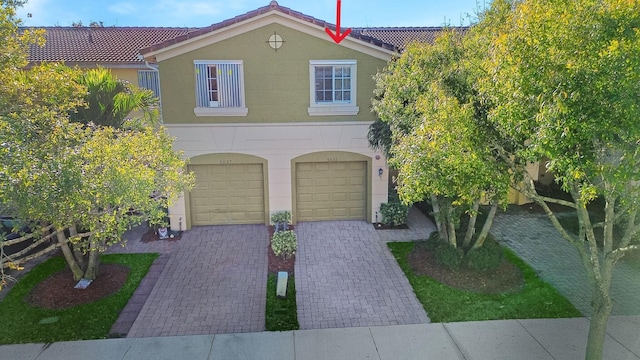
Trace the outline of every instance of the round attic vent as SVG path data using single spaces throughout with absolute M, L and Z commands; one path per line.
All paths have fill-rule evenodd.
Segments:
M 284 41 L 281 36 L 274 32 L 269 38 L 268 41 L 269 46 L 274 49 L 277 50 L 283 45 Z

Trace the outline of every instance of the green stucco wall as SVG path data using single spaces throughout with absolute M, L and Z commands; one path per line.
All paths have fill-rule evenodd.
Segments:
M 159 62 L 164 122 L 172 124 L 205 123 L 313 122 L 328 121 L 374 121 L 376 116 L 370 111 L 370 100 L 373 95 L 374 83 L 372 76 L 387 65 L 385 61 L 347 48 L 338 44 L 311 36 L 278 24 L 272 24 L 182 55 Z M 195 87 L 194 60 L 244 60 L 245 98 L 249 114 L 245 117 L 198 117 L 194 115 L 195 99 Z M 309 75 L 309 60 L 342 60 L 353 59 L 357 60 L 357 105 L 360 109 L 357 116 L 308 116 L 310 84 Z M 275 32 L 286 41 L 276 53 L 267 43 L 268 38 Z

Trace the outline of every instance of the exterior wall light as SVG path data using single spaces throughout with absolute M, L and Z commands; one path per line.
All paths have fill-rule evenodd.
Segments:
M 378 173 L 379 177 L 381 178 L 384 172 L 383 168 L 379 168 Z

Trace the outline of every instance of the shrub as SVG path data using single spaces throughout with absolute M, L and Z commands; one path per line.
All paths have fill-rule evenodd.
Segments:
M 271 223 L 274 227 L 275 232 L 283 231 L 287 230 L 288 226 L 291 222 L 291 212 L 287 211 L 279 211 L 272 214 L 270 219 Z
M 285 223 L 290 224 L 291 220 L 291 212 L 287 211 L 279 211 L 272 214 L 270 219 L 272 224 Z
M 403 204 L 399 201 L 390 201 L 390 202 L 381 204 L 380 208 L 380 212 L 382 216 L 382 223 L 388 226 L 398 226 L 406 224 L 409 210 L 408 206 Z
M 297 241 L 295 233 L 293 230 L 288 230 L 284 231 L 275 232 L 271 241 L 271 246 L 273 251 L 276 256 L 281 256 L 287 258 L 295 254 L 297 247 Z
M 465 267 L 476 270 L 487 270 L 499 267 L 503 259 L 503 251 L 501 247 L 497 242 L 487 239 L 483 245 L 479 248 L 468 251 L 464 258 Z
M 442 245 L 446 245 L 440 240 L 439 235 L 437 231 L 433 231 L 430 235 L 426 241 L 426 246 L 427 250 L 432 251 L 433 251 L 438 247 Z
M 434 249 L 437 263 L 441 265 L 450 270 L 458 269 L 462 263 L 464 254 L 460 248 L 456 248 L 449 244 L 442 243 Z

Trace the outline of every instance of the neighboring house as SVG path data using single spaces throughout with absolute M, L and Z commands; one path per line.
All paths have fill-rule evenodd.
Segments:
M 161 94 L 164 125 L 175 138 L 175 149 L 183 151 L 196 178 L 196 186 L 169 210 L 173 230 L 184 230 L 199 225 L 268 223 L 270 213 L 283 210 L 291 210 L 294 222 L 345 219 L 380 220 L 379 206 L 387 201 L 389 173 L 383 154 L 372 150 L 367 141 L 368 126 L 377 118 L 369 108 L 375 85 L 373 77 L 410 40 L 432 41 L 442 28 L 356 28 L 338 45 L 325 33 L 325 26 L 334 29 L 333 25 L 281 6 L 273 0 L 269 5 L 231 19 L 203 28 L 47 28 L 47 44 L 44 49 L 32 48 L 31 61 L 64 61 L 68 64 L 86 67 L 102 66 L 111 69 L 119 78 L 134 81 Z
M 132 27 L 45 27 L 45 37 L 46 41 L 43 47 L 31 46 L 29 59 L 31 63 L 60 61 L 69 66 L 77 66 L 81 68 L 91 68 L 102 67 L 108 69 L 118 78 L 151 90 L 160 98 L 159 78 L 156 67 L 145 62 L 140 55 L 139 49 L 188 33 L 195 28 L 154 28 Z

